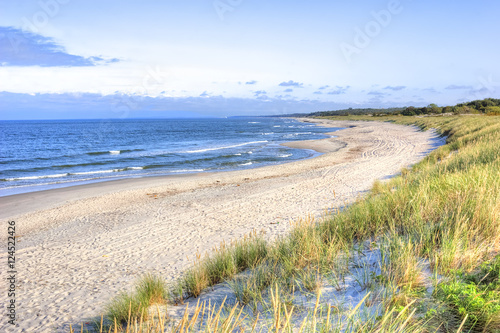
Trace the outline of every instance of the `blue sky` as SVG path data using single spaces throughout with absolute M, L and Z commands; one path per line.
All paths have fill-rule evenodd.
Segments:
M 201 115 L 219 116 L 277 114 L 339 109 L 349 107 L 383 107 L 431 104 L 450 105 L 463 101 L 500 96 L 500 75 L 497 15 L 500 11 L 499 1 L 362 0 L 356 1 L 287 1 L 239 0 L 87 1 L 65 0 L 16 1 L 0 0 L 0 100 L 2 119 L 109 117 Z

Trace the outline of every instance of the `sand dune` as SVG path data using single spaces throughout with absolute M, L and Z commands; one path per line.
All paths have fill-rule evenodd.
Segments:
M 421 132 L 416 128 L 377 122 L 339 122 L 311 120 L 329 126 L 347 128 L 330 134 L 337 137 L 320 140 L 288 143 L 290 147 L 313 149 L 326 153 L 316 158 L 281 165 L 241 171 L 168 177 L 155 177 L 107 182 L 0 198 L 0 215 L 4 231 L 8 220 L 15 220 L 19 237 L 17 248 L 17 266 L 19 283 L 17 287 L 18 327 L 13 330 L 2 315 L 0 331 L 51 332 L 64 331 L 68 324 L 99 315 L 108 301 L 120 291 L 129 289 L 140 273 L 155 272 L 170 280 L 179 276 L 190 263 L 196 252 L 204 253 L 220 243 L 241 237 L 255 229 L 264 231 L 269 239 L 287 232 L 289 221 L 308 215 L 321 216 L 329 208 L 344 206 L 369 189 L 375 179 L 386 179 L 394 175 L 403 167 L 416 163 L 435 146 L 444 143 L 433 131 Z M 3 232 L 0 262 L 6 263 L 5 236 Z M 6 295 L 6 286 L 4 282 L 0 286 L 0 295 Z

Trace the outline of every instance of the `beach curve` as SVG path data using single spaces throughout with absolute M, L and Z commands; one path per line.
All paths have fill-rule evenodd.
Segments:
M 86 185 L 0 198 L 1 221 L 15 220 L 18 228 L 18 270 L 22 276 L 18 288 L 19 329 L 38 332 L 65 331 L 69 324 L 101 314 L 106 303 L 121 290 L 128 290 L 136 278 L 145 272 L 157 273 L 169 280 L 175 279 L 189 266 L 196 252 L 205 253 L 221 242 L 239 238 L 253 230 L 264 231 L 268 239 L 287 233 L 289 222 L 308 215 L 321 216 L 329 208 L 345 206 L 369 189 L 375 179 L 387 179 L 402 169 L 417 162 L 436 145 L 443 142 L 434 131 L 421 132 L 417 128 L 387 123 L 369 122 L 333 121 L 306 119 L 324 126 L 347 128 L 334 133 L 334 138 L 287 143 L 295 148 L 312 149 L 325 153 L 319 157 L 290 163 L 248 170 L 167 177 L 152 177 Z M 0 328 L 4 332 L 10 328 L 2 321 Z M 6 253 L 2 252 L 0 260 L 6 261 Z M 0 292 L 6 293 L 2 284 Z

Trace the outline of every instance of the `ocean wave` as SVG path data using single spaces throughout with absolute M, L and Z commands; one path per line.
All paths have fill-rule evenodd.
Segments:
M 246 162 L 248 163 L 239 164 L 240 166 L 244 166 L 251 165 L 254 163 L 252 162 Z
M 100 151 L 98 152 L 91 152 L 85 153 L 88 155 L 105 155 L 109 154 L 109 151 Z
M 125 168 L 112 169 L 106 170 L 102 170 L 83 172 L 78 172 L 66 173 L 47 175 L 34 176 L 20 177 L 1 179 L 1 180 L 6 181 L 33 180 L 39 179 L 54 178 L 60 178 L 77 175 L 84 175 L 101 174 L 126 171 L 133 170 L 141 170 L 145 167 L 127 167 Z
M 290 133 L 283 136 L 283 138 L 291 138 L 296 137 L 300 135 L 310 135 L 314 133 L 312 132 L 300 132 L 296 133 Z
M 247 122 L 250 124 L 258 124 L 261 122 Z
M 123 169 L 118 169 L 104 170 L 96 171 L 80 172 L 68 173 L 68 175 L 84 175 L 99 174 L 117 172 L 124 171 L 127 169 L 125 168 Z
M 78 172 L 68 173 L 68 175 L 83 175 L 100 174 L 117 172 L 121 172 L 133 170 L 141 170 L 145 168 L 143 167 L 127 167 L 123 168 L 120 168 L 105 170 L 92 171 L 84 172 Z
M 266 143 L 269 141 L 265 140 L 263 141 L 255 141 L 239 144 L 235 145 L 218 147 L 212 148 L 207 148 L 198 150 L 186 151 L 186 153 L 197 153 L 211 151 L 226 149 L 244 146 L 246 145 L 260 143 Z
M 48 160 L 52 160 L 55 158 L 51 157 L 46 157 L 48 158 L 42 157 L 32 157 L 34 158 L 24 159 L 20 159 L 10 158 L 4 159 L 3 157 L 0 161 L 0 164 L 10 164 L 24 162 L 31 162 L 39 160 L 41 161 Z
M 73 154 L 63 155 L 59 155 L 48 157 L 35 157 L 27 159 L 18 159 L 12 158 L 14 159 L 0 160 L 0 164 L 9 164 L 26 162 L 43 161 L 47 161 L 51 160 L 52 161 L 67 158 L 80 157 L 78 156 L 85 155 L 95 156 L 102 155 L 111 155 L 127 153 L 131 152 L 135 152 L 144 151 L 144 149 L 133 149 L 129 150 L 123 150 L 101 151 L 90 152 L 84 153 L 86 152 L 81 152 Z M 93 165 L 93 163 L 82 164 L 83 165 Z M 100 165 L 97 162 L 95 165 Z
M 202 172 L 206 170 L 204 169 L 182 169 L 180 170 L 173 170 L 169 172 L 174 173 L 180 173 L 197 172 Z
M 50 169 L 64 169 L 77 167 L 81 167 L 96 166 L 109 164 L 113 163 L 112 161 L 106 162 L 107 161 L 104 161 L 100 162 L 92 162 L 88 163 L 72 164 L 56 165 L 50 166 Z M 37 169 L 40 170 L 46 169 L 49 167 L 41 167 Z
M 70 184 L 78 182 L 81 182 L 92 181 L 100 178 L 82 178 L 80 179 L 66 179 L 68 180 L 61 179 L 56 181 L 50 182 L 38 183 L 34 184 L 20 185 L 17 184 L 12 186 L 8 186 L 0 188 L 0 190 L 5 190 L 23 188 L 29 187 L 48 186 L 58 184 Z M 106 177 L 106 179 L 111 178 L 118 178 L 123 177 L 122 175 L 118 175 L 112 176 L 110 175 Z
M 286 158 L 292 156 L 292 154 L 280 154 L 282 155 L 278 155 L 278 157 L 282 158 Z
M 113 150 L 103 151 L 89 152 L 85 154 L 90 155 L 104 155 L 113 154 L 111 155 L 125 153 L 131 152 L 144 151 L 144 149 L 128 149 L 124 150 Z
M 10 178 L 2 179 L 6 181 L 27 180 L 31 180 L 49 178 L 59 178 L 63 177 L 68 176 L 68 172 L 63 174 L 44 175 L 42 176 L 30 176 L 24 177 Z

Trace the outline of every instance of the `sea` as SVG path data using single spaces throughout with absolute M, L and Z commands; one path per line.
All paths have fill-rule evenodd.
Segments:
M 279 144 L 283 142 L 327 138 L 326 132 L 332 132 L 336 128 L 326 128 L 288 118 L 260 117 L 236 117 L 232 118 L 179 119 L 125 119 L 103 120 L 56 120 L 0 121 L 0 196 L 4 196 L 102 181 L 127 178 L 247 169 L 290 162 L 310 158 L 320 154 L 311 150 L 289 148 Z

